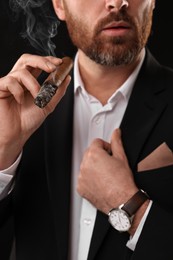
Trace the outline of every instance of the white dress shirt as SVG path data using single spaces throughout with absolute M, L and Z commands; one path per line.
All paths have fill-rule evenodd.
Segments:
M 109 99 L 106 105 L 103 106 L 96 98 L 88 94 L 80 77 L 78 65 L 78 55 L 76 56 L 74 66 L 74 93 L 75 97 L 74 108 L 74 136 L 72 175 L 72 187 L 71 202 L 72 206 L 71 217 L 71 228 L 69 260 L 86 260 L 87 258 L 95 222 L 96 216 L 96 208 L 86 200 L 80 197 L 76 191 L 76 185 L 81 161 L 85 150 L 95 138 L 101 138 L 110 143 L 112 132 L 119 127 L 126 109 L 133 86 L 142 64 L 146 52 L 143 53 L 143 58 L 135 70 L 126 81 Z M 11 179 L 14 174 L 19 162 L 20 162 L 21 154 L 16 162 L 11 167 L 0 172 L 0 194 Z M 151 205 L 151 202 L 134 236 L 128 241 L 127 246 L 134 251 L 135 247 Z

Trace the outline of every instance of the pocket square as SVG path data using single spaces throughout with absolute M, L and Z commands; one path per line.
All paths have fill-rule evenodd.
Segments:
M 171 150 L 165 142 L 159 146 L 150 154 L 141 161 L 138 163 L 138 167 L 137 168 L 138 172 L 143 171 L 155 169 L 171 165 L 173 165 L 173 154 Z

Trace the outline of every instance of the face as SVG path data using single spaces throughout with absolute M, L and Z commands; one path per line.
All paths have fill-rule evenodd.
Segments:
M 60 0 L 62 3 L 61 13 L 57 12 L 66 22 L 70 37 L 75 46 L 91 59 L 97 63 L 106 66 L 115 66 L 129 64 L 134 61 L 134 60 L 140 52 L 143 47 L 145 46 L 151 31 L 153 10 L 154 8 L 154 0 L 86 0 Z

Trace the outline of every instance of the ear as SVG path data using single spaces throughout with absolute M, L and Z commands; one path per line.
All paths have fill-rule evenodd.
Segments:
M 53 3 L 54 10 L 59 19 L 63 21 L 65 20 L 65 16 L 64 7 L 63 0 L 52 0 L 52 5 Z

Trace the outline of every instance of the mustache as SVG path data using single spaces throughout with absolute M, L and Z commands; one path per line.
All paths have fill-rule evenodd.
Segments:
M 112 22 L 117 22 L 122 21 L 128 23 L 130 27 L 135 27 L 135 23 L 133 19 L 126 11 L 127 10 L 121 10 L 117 13 L 113 12 L 109 14 L 109 15 L 104 18 L 101 19 L 98 23 L 95 29 L 95 31 L 96 35 L 100 33 L 105 26 Z

